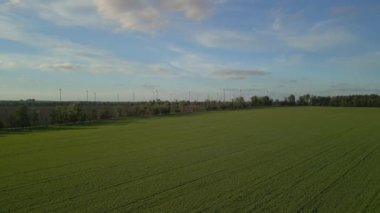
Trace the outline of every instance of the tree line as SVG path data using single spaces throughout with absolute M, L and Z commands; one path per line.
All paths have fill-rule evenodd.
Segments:
M 307 94 L 296 98 L 295 95 L 290 95 L 282 100 L 274 100 L 267 96 L 254 96 L 247 100 L 242 97 L 237 97 L 227 102 L 208 100 L 201 102 L 178 101 L 174 102 L 162 101 L 141 102 L 135 103 L 130 102 L 120 103 L 100 102 L 96 103 L 82 102 L 67 102 L 63 103 L 57 102 L 42 102 L 31 100 L 16 102 L 0 102 L 0 129 L 7 128 L 19 128 L 45 126 L 59 124 L 68 124 L 88 122 L 101 120 L 114 119 L 131 116 L 148 116 L 186 113 L 204 111 L 227 110 L 233 110 L 262 107 L 277 106 L 322 106 L 345 107 L 380 107 L 380 96 L 376 95 L 327 96 L 315 96 Z

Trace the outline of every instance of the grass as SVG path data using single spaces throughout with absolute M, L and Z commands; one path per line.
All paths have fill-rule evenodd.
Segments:
M 72 127 L 46 131 L 37 131 L 0 135 L 0 212 L 35 212 L 48 211 L 65 212 L 76 211 L 96 212 L 113 211 L 117 212 L 134 211 L 172 212 L 205 211 L 229 212 L 233 211 L 278 212 L 357 212 L 361 211 L 380 212 L 380 109 L 358 108 L 273 108 L 241 111 L 205 113 L 187 116 L 127 120 L 104 124 Z

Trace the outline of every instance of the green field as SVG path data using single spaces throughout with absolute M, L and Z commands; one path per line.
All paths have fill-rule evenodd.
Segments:
M 380 109 L 358 108 L 311 108 L 277 108 L 240 111 L 203 113 L 185 116 L 122 120 L 111 123 L 18 133 L 0 134 L 0 212 L 38 212 L 51 211 L 66 212 L 143 211 L 166 212 L 216 212 L 247 211 L 264 212 L 312 212 L 380 212 Z

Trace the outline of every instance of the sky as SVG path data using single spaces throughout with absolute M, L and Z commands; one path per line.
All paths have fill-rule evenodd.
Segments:
M 221 99 L 224 88 L 228 100 L 241 94 L 246 98 L 255 95 L 266 95 L 280 99 L 290 94 L 300 95 L 308 93 L 318 95 L 380 94 L 380 2 L 374 0 L 160 0 L 0 0 L 0 100 L 16 100 L 33 98 L 39 100 L 59 100 L 59 89 L 62 88 L 62 100 L 87 101 L 87 90 L 91 101 L 96 93 L 97 100 L 116 101 L 149 100 L 156 96 L 162 99 L 188 99 L 189 93 L 192 100 Z

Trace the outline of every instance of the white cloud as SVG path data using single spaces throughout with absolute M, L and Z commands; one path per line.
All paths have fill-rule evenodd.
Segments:
M 183 13 L 188 19 L 199 21 L 204 19 L 209 14 L 211 9 L 213 6 L 212 1 L 208 0 L 148 0 L 144 1 L 138 0 L 96 0 L 96 5 L 99 12 L 102 15 L 107 19 L 115 21 L 119 24 L 122 29 L 129 30 L 133 30 L 150 32 L 165 26 L 170 22 L 169 17 L 170 13 L 175 12 Z
M 233 78 L 232 73 L 228 76 L 215 73 L 216 70 L 221 70 L 226 67 L 235 67 L 230 70 L 244 70 L 246 67 L 239 64 L 232 64 L 228 62 L 222 62 L 204 55 L 195 54 L 176 47 L 170 47 L 168 49 L 177 53 L 175 57 L 169 60 L 153 64 L 147 64 L 125 60 L 107 51 L 72 42 L 72 41 L 28 31 L 27 28 L 28 23 L 24 23 L 12 21 L 0 15 L 0 25 L 3 30 L 0 35 L 0 38 L 19 42 L 38 49 L 43 53 L 36 54 L 8 54 L 0 57 L 1 62 L 0 66 L 8 70 L 15 69 L 23 69 L 44 71 L 67 72 L 111 73 L 110 72 L 126 73 L 144 76 L 154 76 L 166 78 L 192 76 L 197 76 L 207 78 L 221 78 L 219 77 Z M 246 74 L 237 72 L 240 77 Z
M 65 63 L 55 63 L 51 64 L 41 64 L 40 63 L 39 68 L 44 69 L 62 70 L 67 71 L 80 71 L 86 66 L 80 65 L 82 64 Z
M 0 68 L 3 69 L 13 69 L 16 65 L 14 61 L 7 58 L 2 58 L 2 56 L 0 56 Z
M 98 14 L 93 0 L 64 0 L 66 1 L 56 0 L 45 1 L 43 0 L 10 0 L 7 5 L 6 10 L 11 14 L 13 10 L 20 10 L 23 12 L 29 11 L 35 14 L 41 18 L 54 23 L 58 25 L 79 26 L 92 27 L 98 27 L 102 26 L 106 23 Z
M 0 38 L 19 42 L 38 49 L 43 53 L 36 54 L 8 54 L 5 56 L 0 56 L 2 62 L 0 66 L 7 69 L 23 69 L 44 71 L 106 73 L 112 72 L 127 73 L 131 73 L 142 76 L 156 76 L 165 78 L 191 76 L 197 76 L 207 78 L 224 77 L 229 78 L 233 77 L 214 73 L 217 70 L 221 70 L 226 67 L 235 67 L 230 70 L 243 70 L 247 68 L 239 64 L 232 64 L 228 62 L 222 62 L 204 55 L 197 54 L 175 47 L 170 47 L 168 49 L 177 53 L 174 58 L 159 63 L 149 64 L 135 62 L 125 60 L 107 51 L 72 42 L 72 41 L 28 31 L 27 27 L 28 23 L 23 23 L 13 20 L 8 19 L 0 15 L 0 25 L 3 31 L 0 33 Z M 241 76 L 246 73 L 237 72 Z
M 230 31 L 204 31 L 206 32 L 199 33 L 195 38 L 197 42 L 206 47 L 211 48 L 235 49 L 239 49 L 248 50 L 255 49 L 259 48 L 259 44 L 258 42 L 253 36 L 238 32 Z
M 231 67 L 235 70 L 250 70 L 250 67 L 218 60 L 204 55 L 200 55 L 192 53 L 173 47 L 169 49 L 178 53 L 172 59 L 152 64 L 141 63 L 127 60 L 119 57 L 108 51 L 77 43 L 58 37 L 37 33 L 28 20 L 5 15 L 0 15 L 0 38 L 14 41 L 22 43 L 32 47 L 38 50 L 39 54 L 7 54 L 5 57 L 0 55 L 1 65 L 3 68 L 7 63 L 7 69 L 21 69 L 45 71 L 104 73 L 114 72 L 125 73 L 131 73 L 142 76 L 146 75 L 150 76 L 167 77 L 200 76 L 200 77 L 209 78 L 221 77 L 221 75 L 216 75 L 215 71 L 220 70 L 226 67 Z M 162 0 L 151 4 L 152 9 L 163 7 L 166 10 L 179 11 L 184 14 L 188 18 L 199 20 L 207 16 L 210 7 L 208 1 L 183 1 L 171 2 Z M 238 33 L 225 32 L 222 38 L 230 43 L 235 39 L 240 40 L 241 47 L 254 41 L 252 38 Z M 55 7 L 59 4 L 55 1 L 50 1 L 44 6 L 33 6 L 31 0 L 23 0 L 20 7 L 37 7 L 43 11 L 48 11 L 41 8 L 50 6 Z M 136 1 L 127 1 L 129 6 L 146 8 L 146 2 Z M 69 23 L 75 19 L 75 17 L 61 19 L 62 24 Z M 119 2 L 123 6 L 117 7 L 124 15 L 126 2 Z M 70 8 L 69 5 L 74 4 L 72 0 L 68 0 L 63 8 Z M 79 1 L 83 3 L 83 8 L 88 7 L 88 1 Z M 57 13 L 56 18 L 61 17 L 65 17 L 64 13 Z M 39 15 L 44 16 L 45 12 L 40 11 Z M 136 28 L 136 30 L 146 30 L 141 28 Z M 219 45 L 224 41 L 219 41 Z M 238 45 L 239 41 L 234 43 Z
M 261 76 L 270 74 L 270 73 L 261 69 L 254 68 L 250 65 L 237 63 L 233 63 L 226 61 L 220 61 L 205 55 L 200 55 L 188 52 L 182 49 L 174 47 L 170 47 L 171 50 L 179 54 L 181 56 L 177 59 L 169 62 L 170 67 L 181 71 L 181 76 L 200 76 L 206 78 L 218 79 L 222 78 L 224 79 L 243 80 L 253 76 Z M 226 69 L 226 67 L 230 67 L 230 69 Z
M 167 21 L 157 9 L 149 5 L 145 5 L 143 1 L 124 1 L 110 0 L 112 1 L 104 0 L 97 0 L 96 2 L 99 13 L 103 15 L 107 19 L 115 21 L 119 24 L 122 29 L 131 30 L 146 31 L 150 31 L 165 26 L 167 23 Z
M 0 60 L 4 62 L 0 66 L 7 69 L 31 69 L 47 71 L 79 71 L 95 73 L 120 72 L 123 73 L 132 73 L 140 71 L 144 65 L 124 60 L 107 51 L 80 44 L 67 40 L 55 37 L 28 31 L 28 23 L 22 23 L 16 20 L 10 20 L 10 19 L 0 15 L 0 26 L 2 30 L 0 33 L 0 38 L 19 42 L 35 48 L 42 52 L 38 54 L 14 54 L 0 55 Z
M 91 27 L 118 26 L 118 29 L 151 32 L 166 26 L 170 23 L 171 15 L 175 13 L 183 14 L 186 18 L 191 20 L 200 21 L 206 18 L 210 14 L 211 10 L 214 6 L 214 1 L 210 0 L 119 0 L 51 0 L 47 1 L 41 0 L 10 0 L 0 8 L 4 10 L 18 9 L 32 12 L 36 14 L 41 18 L 59 25 L 80 26 Z
M 212 8 L 216 2 L 217 1 L 211 0 L 161 0 L 163 6 L 167 8 L 183 12 L 186 16 L 187 18 L 200 21 L 201 20 L 205 19 L 210 13 Z

